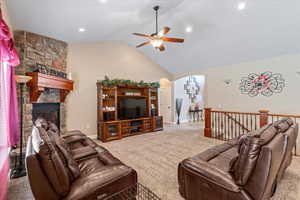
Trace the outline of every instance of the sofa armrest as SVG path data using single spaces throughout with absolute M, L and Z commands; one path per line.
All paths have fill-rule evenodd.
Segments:
M 211 183 L 215 184 L 227 190 L 234 192 L 239 192 L 241 191 L 238 185 L 235 184 L 235 182 L 230 174 L 221 170 L 215 166 L 205 161 L 199 160 L 192 160 L 188 159 L 183 161 L 181 166 L 186 170 L 187 170 L 191 172 L 196 176 L 200 177 Z
M 130 186 L 136 185 L 137 181 L 137 175 L 136 171 L 131 168 L 124 165 L 116 165 L 112 166 L 109 166 L 102 170 L 96 171 L 90 175 L 84 176 L 79 177 L 72 185 L 69 194 L 63 200 L 73 200 L 94 199 L 105 199 L 111 195 L 117 193 Z

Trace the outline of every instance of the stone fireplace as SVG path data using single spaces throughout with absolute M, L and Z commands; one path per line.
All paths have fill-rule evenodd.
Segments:
M 29 32 L 23 31 L 15 31 L 14 34 L 15 43 L 21 60 L 21 65 L 16 68 L 16 75 L 24 75 L 28 72 L 32 72 L 37 69 L 37 65 L 42 65 L 46 70 L 66 73 L 67 52 L 68 46 L 66 42 L 61 41 L 44 36 Z M 41 115 L 56 123 L 60 129 L 62 133 L 66 131 L 66 109 L 65 102 L 61 102 L 59 89 L 46 88 L 39 97 L 37 101 L 33 103 L 30 100 L 29 87 L 25 87 L 23 93 L 23 98 L 18 92 L 18 99 L 24 98 L 24 103 L 23 126 L 24 134 L 23 141 L 26 142 L 28 137 L 31 133 L 34 119 L 39 115 Z M 20 90 L 18 85 L 18 91 Z

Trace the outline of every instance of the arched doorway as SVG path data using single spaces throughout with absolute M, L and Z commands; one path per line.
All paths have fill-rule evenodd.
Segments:
M 189 122 L 198 121 L 198 116 L 201 120 L 201 113 L 203 116 L 203 112 L 197 112 L 195 113 L 190 111 L 204 110 L 205 101 L 204 95 L 205 85 L 205 76 L 203 75 L 190 75 L 178 79 L 174 81 L 174 85 L 173 100 L 174 103 L 173 116 L 174 121 L 177 121 L 176 109 L 176 99 L 182 99 L 181 113 L 180 118 L 180 122 Z

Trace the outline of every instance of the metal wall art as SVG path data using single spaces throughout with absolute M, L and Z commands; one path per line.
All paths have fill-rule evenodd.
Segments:
M 283 90 L 285 86 L 285 79 L 283 79 L 281 74 L 279 73 L 265 72 L 261 74 L 250 73 L 247 77 L 242 78 L 240 85 L 240 89 L 242 94 L 246 94 L 250 96 L 250 97 L 254 97 L 260 94 L 264 96 L 270 97 L 271 96 L 275 93 L 281 93 Z
M 187 95 L 189 95 L 189 99 L 193 102 L 196 97 L 200 92 L 200 84 L 197 82 L 196 77 L 192 76 L 189 76 L 189 77 L 185 84 L 184 85 L 184 90 L 185 90 Z

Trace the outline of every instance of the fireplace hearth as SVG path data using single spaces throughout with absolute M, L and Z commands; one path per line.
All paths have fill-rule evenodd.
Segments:
M 40 117 L 52 122 L 57 125 L 57 126 L 60 130 L 60 103 L 33 103 L 32 110 L 32 120 L 33 122 L 38 118 Z

